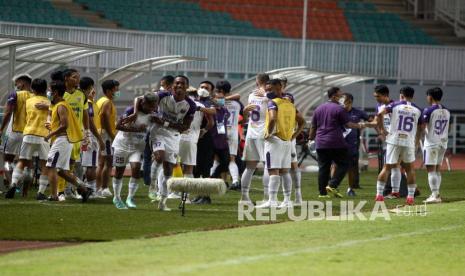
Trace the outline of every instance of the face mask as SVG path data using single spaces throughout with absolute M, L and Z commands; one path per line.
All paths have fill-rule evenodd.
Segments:
M 116 99 L 120 98 L 121 94 L 121 91 L 117 90 L 119 91 L 114 92 L 113 97 L 115 99 Z
M 53 96 L 51 91 L 47 91 L 46 96 L 47 94 L 47 98 L 51 101 L 53 100 Z
M 197 92 L 197 95 L 198 93 L 199 97 L 204 98 L 209 97 L 209 93 L 206 89 L 202 88 L 200 88 Z
M 219 98 L 221 99 L 216 99 L 218 105 L 223 106 L 224 106 L 225 102 L 225 99 L 223 98 Z

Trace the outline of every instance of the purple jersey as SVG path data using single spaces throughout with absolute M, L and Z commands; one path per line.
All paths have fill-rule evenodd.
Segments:
M 213 145 L 215 149 L 226 149 L 229 147 L 227 137 L 227 123 L 230 115 L 227 109 L 223 107 L 221 107 L 216 109 L 216 114 L 214 118 L 215 120 L 215 124 L 210 131 L 211 131 L 211 136 L 213 140 Z
M 336 103 L 330 101 L 319 106 L 314 112 L 312 120 L 312 127 L 316 129 L 316 149 L 339 148 L 347 148 L 347 144 L 343 136 L 343 128 L 350 120 L 348 113 L 343 107 Z
M 348 145 L 350 153 L 354 154 L 358 153 L 360 142 L 360 130 L 358 129 L 345 129 L 345 139 Z M 352 108 L 348 113 L 350 120 L 350 122 L 354 123 L 358 123 L 363 120 L 366 121 L 368 120 L 368 115 L 364 111 L 354 108 Z

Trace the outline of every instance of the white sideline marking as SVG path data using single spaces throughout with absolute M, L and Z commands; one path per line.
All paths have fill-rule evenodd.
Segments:
M 434 229 L 429 229 L 393 235 L 389 235 L 382 237 L 358 240 L 350 240 L 330 245 L 325 246 L 309 247 L 300 249 L 269 254 L 264 254 L 241 257 L 224 261 L 205 263 L 197 264 L 172 271 L 174 273 L 186 273 L 201 269 L 207 269 L 217 267 L 232 265 L 237 265 L 256 262 L 261 260 L 279 257 L 287 257 L 305 253 L 316 253 L 325 250 L 336 249 L 354 246 L 366 243 L 391 240 L 398 238 L 407 237 L 445 231 L 453 230 L 464 227 L 464 225 L 454 225 L 456 226 L 451 226 Z

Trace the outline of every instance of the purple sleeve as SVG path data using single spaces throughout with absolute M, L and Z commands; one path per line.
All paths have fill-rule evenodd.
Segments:
M 129 116 L 134 113 L 134 107 L 132 106 L 128 106 L 130 107 L 127 107 L 121 117 L 121 118 L 125 118 Z
M 7 99 L 7 103 L 9 106 L 13 106 L 16 105 L 17 101 L 17 92 L 15 91 L 11 93 L 10 94 Z
M 276 104 L 273 100 L 269 100 L 271 101 L 268 101 L 268 109 L 271 110 L 278 110 L 278 106 Z
M 159 101 L 161 101 L 164 97 L 171 96 L 171 93 L 168 91 L 158 91 L 157 94 L 159 98 Z
M 285 93 L 284 96 L 286 98 L 288 98 L 294 105 L 294 96 L 293 95 L 289 93 Z
M 186 114 L 186 116 L 188 116 L 193 117 L 196 111 L 196 107 L 197 107 L 194 101 L 193 102 L 190 98 L 186 98 L 186 100 L 189 104 L 189 108 Z

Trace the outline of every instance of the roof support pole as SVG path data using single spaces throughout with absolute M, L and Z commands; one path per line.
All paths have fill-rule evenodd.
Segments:
M 306 47 L 307 31 L 307 22 L 308 4 L 308 0 L 304 0 L 303 18 L 302 31 L 301 51 L 301 66 L 304 66 L 305 64 Z
M 98 90 L 99 92 L 101 86 L 100 83 L 100 54 L 96 54 L 95 57 L 95 65 L 96 71 L 95 75 L 96 85 L 96 94 L 98 94 Z
M 8 94 L 14 89 L 14 84 L 12 80 L 15 75 L 16 59 L 16 46 L 10 46 L 9 49 L 9 66 L 8 79 L 9 85 L 7 86 L 9 91 L 8 91 L 7 95 Z
M 153 68 L 153 64 L 154 63 L 150 62 L 149 67 L 149 76 L 148 80 L 149 78 L 148 85 L 149 91 L 152 91 L 152 78 Z

